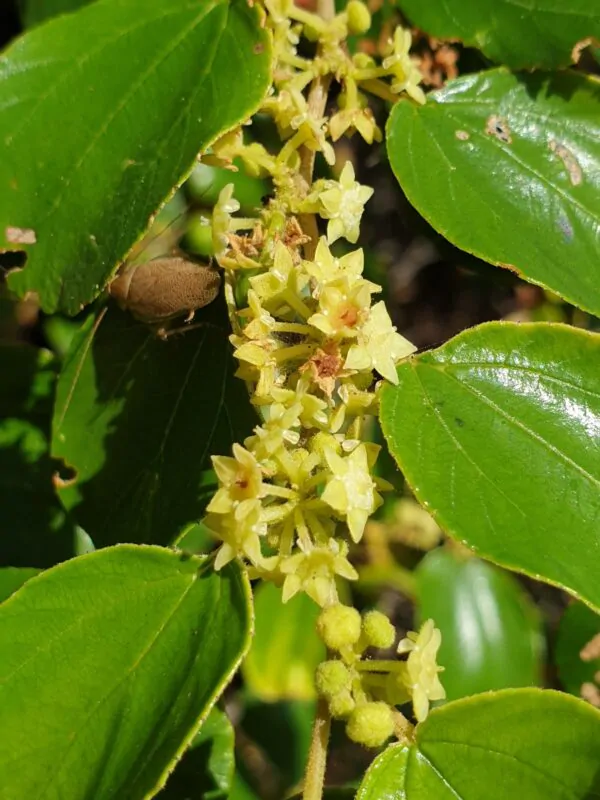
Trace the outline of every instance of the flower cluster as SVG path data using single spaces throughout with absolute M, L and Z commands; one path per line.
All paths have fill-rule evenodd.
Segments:
M 407 54 L 411 36 L 403 31 L 390 44 L 390 54 L 379 68 L 349 57 L 343 43 L 349 32 L 369 27 L 369 12 L 359 0 L 351 0 L 345 11 L 327 22 L 285 0 L 264 0 L 264 23 L 272 32 L 275 52 L 274 89 L 261 108 L 275 120 L 283 145 L 275 155 L 257 142 L 246 143 L 240 130 L 230 132 L 213 146 L 210 158 L 226 165 L 239 158 L 251 174 L 271 177 L 275 194 L 256 219 L 234 218 L 239 206 L 229 185 L 222 191 L 212 216 L 214 250 L 226 278 L 226 293 L 235 334 L 231 338 L 239 364 L 238 375 L 246 381 L 262 422 L 244 444 L 235 446 L 231 457 L 213 457 L 220 488 L 208 507 L 207 525 L 222 542 L 216 558 L 217 569 L 238 556 L 250 566 L 251 574 L 282 584 L 284 600 L 303 590 L 323 607 L 337 602 L 336 578 L 354 579 L 358 576 L 348 559 L 349 544 L 360 541 L 368 518 L 382 502 L 380 492 L 390 486 L 372 474 L 379 447 L 363 441 L 361 430 L 364 417 L 376 411 L 379 379 L 397 382 L 396 363 L 414 351 L 413 345 L 396 332 L 383 302 L 375 299 L 381 288 L 363 276 L 364 258 L 359 248 L 337 257 L 330 247 L 341 238 L 356 244 L 363 209 L 373 190 L 357 182 L 352 164 L 347 162 L 337 177 L 310 181 L 302 163 L 304 155 L 319 151 L 331 165 L 336 157 L 330 140 L 356 129 L 370 141 L 378 135 L 358 86 L 389 92 L 406 91 L 418 100 L 418 72 Z M 343 107 L 328 118 L 305 95 L 306 88 L 335 78 L 342 85 Z M 297 47 L 301 35 L 317 42 L 317 56 L 309 61 L 298 56 Z M 316 242 L 315 225 L 307 236 L 304 219 L 322 218 L 327 233 Z M 392 76 L 391 85 L 381 79 Z
M 356 609 L 337 604 L 323 611 L 318 622 L 318 630 L 324 642 L 335 657 L 321 663 L 318 668 L 316 680 L 318 693 L 326 699 L 332 716 L 345 721 L 348 737 L 368 747 L 379 747 L 398 729 L 399 736 L 406 736 L 406 726 L 404 718 L 396 712 L 394 707 L 412 701 L 415 717 L 419 723 L 427 717 L 430 701 L 443 700 L 445 693 L 437 675 L 443 669 L 437 665 L 437 654 L 441 641 L 440 633 L 431 620 L 425 622 L 418 633 L 410 631 L 397 647 L 398 654 L 409 654 L 406 661 L 365 659 L 364 654 L 368 647 L 391 648 L 395 639 L 395 630 L 386 617 L 378 611 L 368 612 L 361 617 Z

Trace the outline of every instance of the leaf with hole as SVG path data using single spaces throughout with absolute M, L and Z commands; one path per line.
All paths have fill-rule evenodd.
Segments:
M 73 314 L 95 298 L 175 185 L 182 183 L 199 154 L 221 133 L 244 121 L 259 105 L 270 83 L 270 58 L 268 33 L 260 27 L 257 12 L 244 0 L 100 0 L 69 14 L 58 16 L 14 41 L 0 61 L 0 137 L 4 146 L 0 167 L 0 250 L 26 250 L 26 267 L 9 275 L 10 286 L 20 294 L 35 290 L 45 312 L 60 310 Z
M 600 81 L 572 72 L 545 74 L 516 74 L 500 69 L 461 77 L 429 96 L 425 107 L 403 100 L 394 106 L 387 126 L 387 148 L 393 171 L 407 197 L 432 226 L 455 245 L 487 261 L 515 271 L 526 280 L 551 289 L 570 302 L 596 314 L 600 313 L 600 265 L 597 254 L 600 240 Z
M 531 0 L 525 4 L 520 0 L 466 0 L 450 3 L 446 0 L 429 0 L 425 3 L 418 0 L 399 0 L 399 6 L 413 24 L 436 38 L 458 40 L 467 45 L 479 48 L 488 58 L 515 69 L 528 68 L 540 68 L 555 69 L 567 66 L 578 59 L 578 46 L 586 46 L 593 38 L 600 39 L 600 3 L 596 0 Z

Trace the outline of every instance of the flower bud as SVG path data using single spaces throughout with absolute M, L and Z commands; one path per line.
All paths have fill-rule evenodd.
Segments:
M 316 687 L 319 694 L 328 698 L 331 698 L 343 691 L 349 689 L 351 681 L 349 670 L 343 662 L 339 660 L 331 660 L 320 663 L 316 672 Z
M 386 649 L 392 646 L 395 640 L 396 632 L 394 627 L 385 615 L 378 611 L 371 611 L 364 614 L 362 625 L 363 635 L 367 641 L 369 646 Z
M 346 7 L 348 27 L 349 34 L 360 35 L 366 33 L 369 29 L 371 25 L 371 15 L 366 5 L 359 0 L 350 0 Z
M 359 69 L 367 69 L 375 66 L 375 62 L 373 58 L 367 54 L 361 52 L 355 54 L 352 59 L 354 66 Z
M 328 648 L 338 652 L 346 647 L 354 645 L 358 641 L 361 631 L 361 620 L 359 612 L 352 607 L 336 604 L 325 609 L 320 615 L 317 621 L 317 631 Z
M 354 710 L 355 708 L 355 702 L 349 690 L 345 690 L 334 696 L 329 699 L 329 710 L 333 718 L 338 719 L 347 719 Z
M 379 747 L 393 734 L 394 724 L 392 712 L 389 706 L 382 702 L 370 702 L 358 706 L 351 714 L 346 727 L 346 733 L 350 739 L 367 747 Z

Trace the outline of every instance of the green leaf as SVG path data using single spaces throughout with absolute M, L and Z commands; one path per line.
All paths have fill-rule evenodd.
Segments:
M 209 456 L 228 453 L 233 442 L 242 441 L 250 432 L 256 420 L 243 383 L 232 376 L 232 358 L 223 299 L 219 298 L 195 318 L 207 324 L 161 341 L 151 329 L 112 306 L 87 321 L 77 335 L 58 382 L 52 448 L 54 457 L 63 459 L 76 475 L 63 483 L 59 496 L 98 547 L 123 541 L 168 544 L 201 515 L 216 485 Z
M 505 800 L 512 796 L 535 800 L 588 800 L 600 797 L 600 774 L 598 770 L 598 753 L 600 749 L 600 713 L 588 705 L 562 693 L 532 689 L 516 689 L 481 695 L 456 701 L 434 711 L 416 730 L 416 740 L 414 746 L 393 745 L 383 752 L 370 766 L 355 800 Z
M 249 644 L 250 626 L 249 586 L 235 565 L 215 574 L 211 561 L 159 548 L 124 545 L 73 559 L 33 578 L 0 607 L 0 783 L 5 797 L 83 800 L 113 800 L 118 797 L 134 800 L 152 796 L 164 783 L 169 772 L 232 675 Z
M 16 41 L 0 60 L 0 136 L 4 147 L 0 167 L 0 249 L 24 249 L 29 257 L 25 268 L 9 275 L 9 285 L 19 293 L 35 290 L 45 311 L 63 310 L 72 314 L 96 297 L 174 186 L 184 180 L 199 153 L 221 133 L 251 115 L 265 95 L 271 77 L 268 33 L 260 27 L 256 10 L 242 0 L 100 0 L 73 13 L 54 18 Z M 33 244 L 15 243 L 14 228 L 28 232 L 23 238 Z
M 600 169 L 600 81 L 572 72 L 552 74 L 518 75 L 499 69 L 459 78 L 428 97 L 425 107 L 403 100 L 394 106 L 387 127 L 387 146 L 392 169 L 412 205 L 443 235 L 455 245 L 487 261 L 514 270 L 528 281 L 547 287 L 573 303 L 596 314 L 600 313 L 600 269 L 597 252 L 600 217 Z
M 594 653 L 586 653 L 586 646 L 596 637 L 600 634 L 600 617 L 583 604 L 573 603 L 565 612 L 561 620 L 555 647 L 555 660 L 562 685 L 571 693 L 578 696 L 586 694 L 586 688 L 593 690 L 594 684 L 600 683 L 596 678 L 600 670 L 600 656 L 592 657 Z M 592 685 L 583 688 L 585 683 Z
M 316 668 L 326 656 L 325 647 L 316 632 L 316 621 L 321 609 L 305 594 L 297 595 L 286 603 L 282 603 L 280 589 L 273 584 L 265 583 L 258 588 L 255 595 L 255 633 L 250 651 L 242 666 L 242 670 L 247 686 L 262 701 L 288 700 L 307 700 L 315 698 L 314 676 Z
M 169 779 L 166 786 L 158 795 L 161 800 L 228 800 L 232 788 L 235 765 L 234 749 L 235 739 L 234 730 L 226 714 L 214 707 Z
M 32 27 L 54 16 L 74 11 L 81 7 L 89 4 L 92 0 L 21 0 L 20 4 L 21 8 L 21 16 L 23 23 L 26 28 Z
M 35 568 L 25 568 L 6 567 L 0 569 L 0 603 L 4 602 L 9 597 L 22 586 L 25 582 L 39 573 L 39 570 Z
M 56 498 L 52 482 L 55 466 L 50 459 L 48 443 L 56 368 L 54 358 L 46 351 L 23 345 L 5 345 L 0 345 L 0 373 L 3 379 L 0 400 L 0 565 L 19 567 L 48 567 L 73 555 L 74 541 L 73 528 Z
M 542 674 L 544 648 L 539 615 L 533 603 L 511 575 L 466 553 L 447 547 L 429 552 L 416 568 L 418 594 L 417 611 L 421 621 L 432 618 L 443 635 L 437 663 L 445 667 L 441 679 L 449 701 L 488 690 L 540 685 Z
M 444 0 L 430 0 L 425 3 L 414 0 L 399 0 L 398 4 L 413 24 L 435 37 L 460 40 L 467 45 L 479 48 L 484 54 L 494 61 L 508 65 L 514 69 L 529 68 L 543 68 L 554 69 L 567 66 L 578 59 L 574 51 L 575 45 L 590 37 L 600 38 L 600 3 L 595 0 L 536 0 L 524 4 L 518 0 L 479 0 L 448 3 Z
M 386 386 L 382 394 L 380 421 L 390 449 L 417 496 L 445 531 L 490 560 L 562 587 L 600 608 L 600 585 L 593 553 L 597 553 L 597 516 L 600 481 L 600 450 L 595 446 L 600 428 L 600 376 L 596 367 L 600 353 L 600 336 L 558 324 L 489 323 L 462 333 L 438 349 L 407 360 L 398 367 L 399 386 Z

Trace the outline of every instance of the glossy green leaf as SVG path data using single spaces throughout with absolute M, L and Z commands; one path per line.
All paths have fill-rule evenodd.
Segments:
M 36 290 L 45 311 L 63 310 L 72 314 L 95 297 L 146 227 L 151 216 L 192 167 L 198 154 L 219 134 L 248 117 L 258 106 L 270 82 L 270 56 L 267 32 L 260 27 L 256 10 L 242 0 L 100 0 L 73 13 L 60 16 L 30 31 L 9 48 L 0 62 L 0 136 L 4 147 L 0 167 L 0 249 L 26 250 L 28 258 L 25 268 L 9 276 L 10 286 L 20 293 Z
M 487 261 L 517 271 L 524 279 L 551 289 L 569 301 L 596 314 L 600 313 L 600 267 L 597 255 L 600 224 L 600 81 L 575 73 L 520 75 L 501 69 L 461 77 L 429 96 L 425 107 L 404 100 L 395 105 L 388 122 L 387 146 L 392 169 L 411 203 L 442 234 L 455 245 Z
M 243 441 L 256 421 L 243 383 L 234 377 L 224 304 L 221 297 L 195 317 L 208 324 L 161 341 L 149 328 L 112 306 L 86 322 L 76 337 L 59 379 L 53 429 L 52 455 L 63 459 L 67 469 L 76 473 L 62 484 L 60 497 L 98 547 L 125 541 L 168 544 L 201 515 L 216 485 L 209 456 L 229 453 L 233 442 Z
M 417 496 L 447 532 L 490 560 L 561 586 L 600 608 L 600 585 L 597 574 L 598 537 L 596 524 L 600 483 L 600 449 L 596 446 L 600 430 L 600 374 L 596 367 L 600 353 L 600 336 L 558 324 L 489 323 L 462 333 L 442 347 L 404 361 L 398 368 L 399 386 L 386 386 L 382 395 L 380 420 L 390 449 Z
M 561 684 L 570 692 L 578 696 L 584 696 L 587 690 L 595 694 L 594 683 L 600 699 L 600 681 L 597 677 L 600 673 L 600 656 L 594 657 L 595 652 L 599 652 L 598 639 L 590 650 L 589 645 L 595 638 L 600 636 L 600 617 L 585 605 L 574 602 L 565 612 L 560 623 L 555 649 L 555 659 Z
M 73 555 L 73 528 L 56 498 L 52 482 L 55 467 L 49 456 L 49 438 L 56 365 L 50 353 L 26 345 L 0 345 L 0 371 L 2 386 L 0 393 L 0 566 L 27 567 L 48 567 Z
M 21 8 L 21 16 L 24 26 L 28 28 L 50 19 L 51 17 L 74 11 L 88 4 L 93 0 L 21 0 L 20 4 Z
M 213 708 L 197 735 L 169 778 L 166 787 L 157 795 L 162 800 L 228 800 L 233 783 L 235 760 L 234 752 L 235 736 L 234 730 L 226 714 L 217 708 Z
M 600 38 L 600 1 L 593 0 L 531 0 L 525 4 L 519 0 L 471 0 L 449 3 L 444 0 L 399 0 L 398 4 L 413 24 L 435 37 L 460 40 L 467 45 L 479 48 L 491 60 L 516 68 L 563 68 L 578 59 L 573 51 L 576 45 L 589 37 Z
M 375 760 L 365 777 L 355 800 L 491 800 L 505 800 L 513 796 L 534 800 L 591 800 L 600 797 L 600 777 L 598 754 L 600 750 L 600 713 L 587 704 L 557 692 L 532 689 L 519 689 L 479 695 L 454 702 L 432 712 L 426 721 L 417 727 L 415 744 L 411 747 L 392 745 Z
M 445 668 L 441 678 L 448 701 L 489 690 L 540 685 L 544 651 L 540 617 L 534 605 L 511 575 L 467 553 L 457 552 L 451 548 L 439 548 L 425 555 L 416 570 L 418 595 L 417 610 L 421 621 L 432 618 L 443 635 L 437 662 Z
M 35 568 L 29 568 L 23 567 L 19 568 L 13 567 L 0 568 L 0 603 L 3 602 L 22 586 L 25 582 L 39 573 L 39 570 Z
M 235 565 L 215 574 L 210 561 L 159 548 L 124 545 L 75 558 L 32 579 L 0 607 L 0 783 L 4 796 L 18 798 L 132 800 L 151 796 L 164 782 L 174 761 L 179 757 L 236 668 L 249 643 L 250 625 L 249 586 Z
M 321 609 L 306 595 L 300 593 L 284 604 L 281 599 L 281 590 L 273 584 L 263 583 L 255 593 L 255 633 L 251 649 L 242 666 L 243 673 L 247 686 L 256 696 L 265 701 L 284 700 L 307 700 L 315 697 L 314 678 L 316 667 L 326 656 L 325 646 L 316 633 L 316 621 Z

